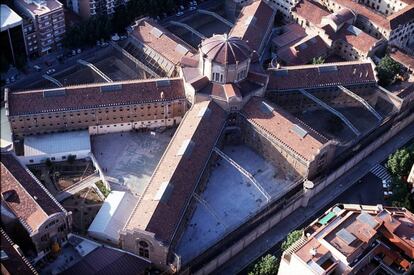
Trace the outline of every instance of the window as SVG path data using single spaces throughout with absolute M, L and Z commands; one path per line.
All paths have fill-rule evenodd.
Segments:
M 139 255 L 145 258 L 149 258 L 149 246 L 147 242 L 141 240 L 141 241 L 138 242 L 139 251 Z

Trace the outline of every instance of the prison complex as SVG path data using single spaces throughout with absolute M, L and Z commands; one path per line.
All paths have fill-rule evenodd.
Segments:
M 139 19 L 130 29 L 128 38 L 119 45 L 156 78 L 152 79 L 70 86 L 61 88 L 24 91 L 7 91 L 5 97 L 7 113 L 15 140 L 24 140 L 27 136 L 56 132 L 88 130 L 90 135 L 139 129 L 178 126 L 142 194 L 129 214 L 126 224 L 119 230 L 120 238 L 119 247 L 147 259 L 162 270 L 209 273 L 223 263 L 221 259 L 238 252 L 272 226 L 301 206 L 306 206 L 309 199 L 414 120 L 412 112 L 413 95 L 397 96 L 378 86 L 373 63 L 369 60 L 357 61 L 353 60 L 369 56 L 371 48 L 375 48 L 381 36 L 366 41 L 370 46 L 349 61 L 315 65 L 275 66 L 266 70 L 261 66 L 269 45 L 276 10 L 266 1 L 257 1 L 244 7 L 229 34 L 217 34 L 203 40 L 196 50 L 149 18 Z M 202 195 L 207 188 L 210 177 L 223 158 L 264 196 L 255 202 L 256 208 L 242 222 L 230 227 L 204 250 L 190 257 L 183 257 L 180 252 L 181 243 L 201 204 L 216 220 L 220 220 Z M 319 3 L 315 11 L 323 13 L 322 22 L 316 22 L 314 30 L 324 30 L 326 35 L 308 37 L 306 46 L 288 46 L 300 52 L 330 40 L 325 49 L 345 47 L 360 32 L 353 27 L 362 12 L 348 5 L 348 1 L 342 0 L 344 9 L 325 8 Z M 225 146 L 244 144 L 272 165 L 276 171 L 272 176 L 281 187 L 277 195 L 270 194 L 250 172 L 224 152 Z M 14 185 L 23 184 L 16 175 L 22 175 L 36 186 L 41 186 L 18 161 L 10 155 L 2 156 L 2 170 Z M 307 0 L 301 2 L 293 13 L 303 26 L 302 39 L 312 29 L 312 13 L 308 11 L 314 2 Z M 400 25 L 380 34 L 390 36 L 407 27 L 402 19 Z M 16 191 L 8 190 L 1 198 L 11 205 Z M 304 57 L 293 56 L 286 64 L 296 64 L 296 60 Z M 280 46 L 290 39 L 271 42 Z M 410 12 L 409 5 L 400 11 Z M 388 215 L 386 209 L 378 212 Z M 37 202 L 22 196 L 26 201 Z M 56 204 L 53 210 L 61 211 Z M 253 232 L 257 226 L 261 232 Z

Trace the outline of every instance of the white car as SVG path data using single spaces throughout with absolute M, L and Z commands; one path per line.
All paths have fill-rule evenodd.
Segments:
M 192 6 L 188 9 L 191 11 L 193 11 L 197 9 L 197 7 L 193 6 Z
M 195 1 L 191 1 L 190 4 L 192 6 L 197 6 L 197 2 Z
M 36 71 L 40 71 L 42 68 L 40 66 L 36 65 L 33 66 L 33 67 Z
M 83 51 L 79 48 L 77 50 L 78 55 L 79 54 Z
M 185 14 L 181 11 L 180 11 L 176 13 L 176 16 L 179 17 Z
M 382 183 L 384 189 L 389 189 L 391 186 L 391 181 L 389 180 L 383 180 Z
M 52 68 L 52 69 L 47 70 L 46 73 L 48 75 L 53 74 L 56 70 Z

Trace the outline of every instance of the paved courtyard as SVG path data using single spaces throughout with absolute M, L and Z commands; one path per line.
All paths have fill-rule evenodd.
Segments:
M 154 132 L 135 132 L 133 131 L 121 133 L 115 133 L 91 136 L 92 150 L 97 160 L 104 172 L 107 179 L 111 184 L 111 187 L 115 190 L 130 190 L 133 194 L 138 195 L 142 194 L 150 179 L 154 170 L 167 146 L 171 138 L 173 130 L 169 129 L 162 133 Z
M 274 199 L 280 197 L 293 187 L 294 183 L 293 178 L 280 178 L 276 168 L 247 146 L 242 145 L 240 146 L 226 146 L 223 151 L 229 157 L 254 177 L 256 181 L 261 187 L 262 192 L 256 186 L 252 179 L 248 177 L 238 168 L 227 160 L 222 158 L 218 161 L 210 176 L 205 190 L 200 196 L 201 198 L 197 204 L 196 209 L 182 238 L 178 247 L 178 252 L 182 259 L 183 263 L 187 262 L 199 254 L 246 221 L 247 218 L 254 215 L 267 204 L 267 198 Z

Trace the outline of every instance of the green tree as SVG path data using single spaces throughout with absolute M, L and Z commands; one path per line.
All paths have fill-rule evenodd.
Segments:
M 291 232 L 290 232 L 287 237 L 285 241 L 283 242 L 281 246 L 281 250 L 284 251 L 289 248 L 289 247 L 303 236 L 304 232 L 303 230 L 296 230 Z
M 317 64 L 323 64 L 325 63 L 325 59 L 321 57 L 317 57 L 316 59 L 315 56 L 312 60 L 312 64 L 316 65 Z
M 270 254 L 267 255 L 261 258 L 261 260 L 257 263 L 255 264 L 254 269 L 247 274 L 251 275 L 276 275 L 278 271 L 279 264 L 279 260 L 274 256 Z
M 400 64 L 395 61 L 388 55 L 386 55 L 386 56 L 382 58 L 378 65 L 376 69 L 378 74 L 379 84 L 383 86 L 387 86 L 393 82 L 397 74 L 401 71 L 401 67 Z
M 395 153 L 389 156 L 386 166 L 393 176 L 400 178 L 404 177 L 408 175 L 412 166 L 414 162 L 414 145 L 411 145 L 411 146 L 397 150 Z

